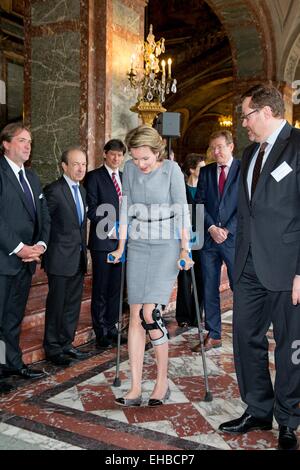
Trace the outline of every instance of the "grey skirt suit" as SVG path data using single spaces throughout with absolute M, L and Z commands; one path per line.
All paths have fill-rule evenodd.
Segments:
M 169 160 L 164 160 L 161 166 L 150 173 L 143 174 L 131 159 L 125 163 L 122 185 L 123 192 L 120 224 L 128 223 L 127 279 L 128 295 L 129 304 L 141 304 L 150 303 L 167 305 L 178 273 L 177 262 L 180 254 L 181 238 L 181 231 L 183 227 L 190 229 L 190 218 L 187 204 L 184 177 L 177 163 Z

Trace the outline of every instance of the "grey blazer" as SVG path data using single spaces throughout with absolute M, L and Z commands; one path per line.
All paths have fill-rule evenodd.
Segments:
M 147 174 L 142 173 L 132 160 L 128 160 L 125 164 L 122 183 L 123 189 L 123 193 L 120 218 L 121 224 L 130 223 L 129 237 L 138 230 L 141 234 L 141 238 L 151 243 L 160 243 L 163 241 L 168 241 L 168 234 L 170 234 L 172 239 L 180 239 L 182 227 L 190 229 L 190 217 L 187 202 L 185 184 L 183 175 L 179 166 L 176 162 L 168 160 L 164 160 L 161 167 Z

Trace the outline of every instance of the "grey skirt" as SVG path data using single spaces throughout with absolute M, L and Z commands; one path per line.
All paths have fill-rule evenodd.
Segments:
M 178 274 L 178 268 L 177 263 L 180 252 L 180 240 L 170 240 L 166 242 L 150 244 L 145 241 L 139 241 L 129 240 L 127 256 L 127 277 L 128 299 L 129 305 L 150 303 L 167 305 L 169 301 L 174 284 Z

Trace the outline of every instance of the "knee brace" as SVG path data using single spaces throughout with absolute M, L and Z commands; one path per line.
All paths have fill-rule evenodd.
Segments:
M 158 346 L 163 344 L 168 341 L 169 335 L 165 323 L 161 314 L 161 310 L 163 310 L 164 306 L 157 304 L 153 310 L 152 315 L 153 323 L 146 323 L 143 313 L 143 307 L 140 311 L 140 315 L 142 327 L 144 328 L 149 335 L 153 346 Z M 161 337 L 156 339 L 152 339 L 149 333 L 150 330 L 157 330 L 157 329 L 161 331 Z

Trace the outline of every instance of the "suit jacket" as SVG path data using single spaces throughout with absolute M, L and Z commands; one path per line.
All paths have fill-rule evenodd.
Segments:
M 14 173 L 4 157 L 0 157 L 0 275 L 16 275 L 24 265 L 23 261 L 16 255 L 8 255 L 22 242 L 28 245 L 32 245 L 39 241 L 43 241 L 47 245 L 49 236 L 50 226 L 50 220 L 47 205 L 43 194 L 38 176 L 30 169 L 25 169 L 26 176 L 30 184 L 35 202 L 36 212 L 36 220 L 33 219 L 28 208 L 25 195 Z M 29 263 L 29 268 L 32 274 L 35 272 L 36 262 Z
M 237 281 L 243 270 L 249 250 L 250 245 L 256 273 L 261 283 L 268 289 L 272 291 L 286 291 L 292 289 L 292 282 L 295 275 L 300 273 L 300 131 L 292 127 L 287 123 L 280 133 L 264 165 L 251 203 L 250 204 L 247 183 L 247 177 L 249 165 L 253 156 L 259 145 L 255 143 L 247 147 L 242 157 L 241 177 L 238 207 L 238 224 L 236 246 L 236 256 L 235 277 Z M 280 166 L 285 161 L 293 170 L 278 182 L 272 177 L 271 172 Z
M 217 163 L 213 163 L 201 168 L 195 200 L 198 203 L 204 204 L 204 244 L 203 249 L 209 249 L 216 245 L 209 233 L 208 228 L 212 225 L 227 228 L 229 232 L 228 239 L 223 243 L 229 246 L 234 244 L 235 240 L 237 220 L 237 203 L 240 169 L 240 161 L 234 158 L 228 173 L 225 184 L 222 197 L 219 196 L 217 170 Z
M 44 192 L 48 205 L 51 218 L 51 227 L 50 238 L 48 248 L 43 258 L 43 266 L 46 272 L 54 275 L 71 276 L 75 275 L 82 259 L 84 269 L 86 272 L 87 261 L 86 238 L 86 232 L 87 220 L 85 208 L 86 208 L 86 190 L 80 185 L 80 193 L 82 198 L 84 210 L 84 217 L 83 224 L 79 225 L 78 217 L 75 202 L 69 186 L 64 177 L 62 177 L 45 187 Z
M 93 170 L 87 173 L 85 184 L 87 192 L 88 217 L 91 221 L 88 246 L 90 250 L 103 251 L 109 252 L 115 250 L 118 244 L 118 240 L 110 239 L 106 236 L 103 237 L 103 228 L 107 234 L 119 219 L 119 198 L 111 178 L 104 165 L 97 169 Z M 106 218 L 107 212 L 105 212 L 101 215 L 97 215 L 97 208 L 103 204 L 108 204 L 111 206 L 110 213 Z M 121 179 L 122 181 L 122 173 L 119 173 Z M 101 233 L 99 237 L 100 229 L 101 227 Z M 98 236 L 97 233 L 97 225 L 98 227 Z

